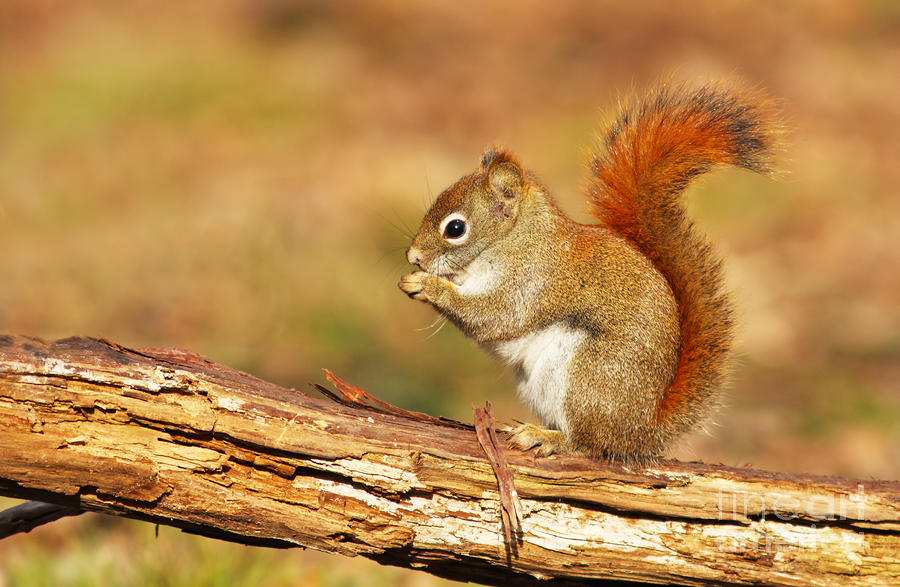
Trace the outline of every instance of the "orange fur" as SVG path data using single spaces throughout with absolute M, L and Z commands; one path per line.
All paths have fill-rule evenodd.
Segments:
M 731 164 L 762 173 L 770 172 L 769 159 L 775 139 L 771 105 L 754 93 L 712 86 L 695 89 L 663 85 L 641 100 L 625 106 L 605 136 L 605 152 L 592 158 L 593 177 L 588 189 L 593 214 L 613 231 L 624 237 L 652 261 L 669 282 L 680 308 L 681 347 L 676 372 L 657 409 L 657 421 L 664 436 L 674 435 L 696 424 L 723 382 L 733 341 L 732 303 L 722 291 L 722 266 L 705 239 L 696 233 L 679 198 L 692 179 L 718 164 Z

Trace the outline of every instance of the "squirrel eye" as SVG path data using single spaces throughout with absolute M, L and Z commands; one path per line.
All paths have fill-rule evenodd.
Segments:
M 463 236 L 466 231 L 466 223 L 460 219 L 453 219 L 448 223 L 444 229 L 443 236 L 449 239 L 457 239 Z
M 443 219 L 438 228 L 441 236 L 452 244 L 456 246 L 463 244 L 469 238 L 469 227 L 465 217 L 460 213 L 454 212 Z

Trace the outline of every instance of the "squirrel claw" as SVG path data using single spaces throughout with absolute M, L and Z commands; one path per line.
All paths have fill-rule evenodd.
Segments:
M 569 452 L 564 434 L 558 430 L 547 429 L 528 423 L 511 428 L 509 427 L 503 430 L 509 435 L 508 446 L 526 451 L 537 446 L 535 456 L 544 457 L 557 453 Z

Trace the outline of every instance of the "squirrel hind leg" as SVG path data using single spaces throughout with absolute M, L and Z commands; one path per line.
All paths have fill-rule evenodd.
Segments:
M 526 423 L 515 427 L 511 427 L 504 430 L 508 435 L 508 446 L 526 451 L 536 446 L 535 455 L 541 457 L 559 453 L 570 453 L 575 451 L 562 431 L 544 428 L 533 424 Z

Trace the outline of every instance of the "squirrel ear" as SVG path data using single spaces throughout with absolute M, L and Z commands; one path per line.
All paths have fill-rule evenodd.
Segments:
M 523 182 L 523 172 L 521 166 L 512 154 L 505 150 L 490 148 L 483 153 L 481 163 L 482 169 L 485 173 L 486 182 L 492 190 L 505 198 L 510 199 L 515 197 L 520 193 Z

